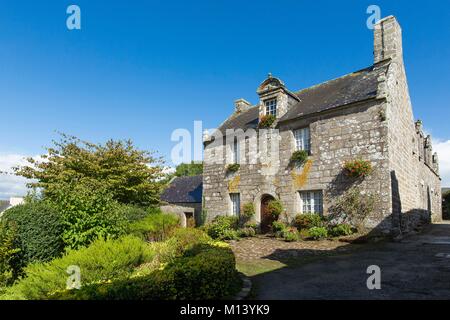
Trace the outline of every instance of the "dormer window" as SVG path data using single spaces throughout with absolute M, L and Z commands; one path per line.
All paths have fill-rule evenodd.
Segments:
M 265 101 L 266 115 L 272 115 L 276 116 L 277 106 L 277 100 L 276 99 L 273 99 Z

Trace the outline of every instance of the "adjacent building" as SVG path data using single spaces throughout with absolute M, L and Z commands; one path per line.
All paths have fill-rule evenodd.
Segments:
M 170 205 L 171 206 L 164 206 L 162 211 L 171 212 L 181 215 L 182 224 L 192 226 L 201 224 L 202 198 L 202 181 L 203 179 L 201 175 L 196 176 L 191 176 L 175 177 L 170 183 L 167 189 L 162 193 L 161 198 L 162 201 Z

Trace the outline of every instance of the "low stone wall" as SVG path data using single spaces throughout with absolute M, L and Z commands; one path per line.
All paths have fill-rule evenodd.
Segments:
M 162 205 L 164 206 L 160 206 L 161 211 L 165 213 L 171 213 L 177 215 L 180 219 L 180 223 L 181 227 L 185 228 L 187 226 L 187 222 L 186 213 L 191 213 L 193 216 L 195 209 L 193 208 L 180 206 L 174 205 Z

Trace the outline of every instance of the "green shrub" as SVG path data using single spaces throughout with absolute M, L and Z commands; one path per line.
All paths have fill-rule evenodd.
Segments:
M 298 230 L 294 227 L 289 227 L 281 231 L 281 237 L 287 242 L 291 242 L 298 241 L 299 239 L 299 235 Z
M 302 229 L 300 230 L 299 231 L 299 237 L 304 240 L 306 240 L 310 238 L 309 229 Z
M 240 221 L 241 225 L 243 225 L 246 223 L 250 222 L 255 215 L 255 208 L 253 203 L 249 202 L 244 204 L 242 210 L 240 217 L 241 218 Z
M 222 234 L 218 239 L 221 240 L 237 240 L 239 239 L 239 235 L 237 230 L 229 229 L 225 229 Z
M 291 154 L 290 162 L 298 166 L 300 166 L 304 164 L 307 161 L 308 157 L 308 152 L 305 150 L 298 150 L 294 152 L 293 152 L 292 156 Z
M 272 125 L 275 121 L 277 116 L 270 114 L 269 115 L 265 115 L 261 116 L 261 117 L 259 121 L 258 127 L 261 128 L 268 128 L 272 126 Z
M 20 245 L 17 240 L 17 226 L 12 222 L 8 223 L 0 220 L 0 293 L 7 286 L 11 285 L 19 276 L 21 272 L 23 266 L 23 262 L 20 255 L 21 251 L 19 247 Z
M 308 230 L 309 236 L 312 239 L 317 240 L 322 239 L 328 237 L 328 232 L 326 228 L 324 227 L 313 227 Z
M 272 226 L 272 232 L 275 233 L 281 232 L 285 230 L 287 227 L 285 223 L 280 221 L 273 221 Z
M 133 236 L 126 236 L 115 240 L 111 239 L 106 240 L 99 239 L 92 243 L 89 247 L 76 250 L 72 250 L 62 257 L 58 258 L 46 263 L 35 263 L 28 265 L 24 270 L 27 276 L 20 280 L 13 286 L 7 289 L 5 295 L 1 298 L 12 299 L 44 299 L 54 292 L 61 290 L 65 290 L 67 281 L 69 274 L 65 272 L 69 266 L 79 266 L 81 273 L 81 284 L 86 285 L 94 282 L 105 281 L 126 276 L 132 272 L 134 268 L 142 264 L 153 260 L 155 253 L 150 246 L 140 239 Z
M 127 221 L 131 223 L 144 219 L 149 213 L 143 208 L 138 206 L 130 205 L 122 205 L 119 210 L 122 215 L 124 216 Z
M 232 173 L 237 172 L 240 168 L 240 164 L 235 163 L 233 164 L 229 164 L 226 169 L 227 174 L 228 173 Z
M 52 297 L 53 299 L 88 300 L 161 300 L 187 300 L 222 299 L 231 297 L 239 290 L 240 282 L 235 266 L 235 259 L 230 247 L 218 244 L 212 245 L 202 245 L 192 251 L 196 254 L 179 258 L 162 269 L 154 271 L 148 275 L 126 279 L 121 279 L 108 283 L 98 283 L 85 286 L 78 290 L 71 290 L 58 293 Z
M 177 228 L 173 233 L 171 239 L 176 240 L 177 246 L 181 248 L 182 252 L 189 250 L 194 246 L 211 242 L 213 240 L 206 233 L 198 229 L 192 228 Z
M 154 242 L 150 244 L 150 250 L 154 252 L 154 257 L 152 261 L 137 268 L 134 273 L 136 275 L 145 275 L 151 273 L 153 270 L 158 269 L 167 264 L 173 262 L 177 258 L 192 250 L 195 247 L 212 242 L 212 239 L 204 232 L 198 229 L 192 228 L 178 228 L 173 231 L 171 238 L 163 242 Z
M 20 254 L 23 260 L 23 264 L 27 264 L 36 261 L 48 261 L 61 255 L 64 249 L 63 235 L 64 229 L 63 223 L 61 216 L 53 206 L 43 201 L 32 201 L 32 202 L 13 207 L 4 213 L 2 220 L 8 223 L 13 223 L 16 227 L 16 232 L 18 247 L 21 251 Z
M 295 216 L 293 223 L 294 226 L 300 230 L 305 229 L 309 229 L 313 227 L 320 227 L 324 226 L 324 221 L 323 217 L 319 214 L 313 213 L 309 214 L 299 214 Z
M 87 246 L 98 238 L 117 237 L 125 233 L 126 227 L 126 218 L 120 211 L 120 206 L 113 198 L 112 194 L 98 183 L 91 181 L 85 181 L 72 184 L 61 185 L 54 195 L 53 201 L 59 213 L 62 215 L 65 227 L 63 237 L 66 247 L 75 249 Z
M 206 226 L 207 234 L 214 239 L 224 239 L 224 237 L 228 237 L 233 234 L 228 231 L 233 229 L 234 231 L 238 229 L 238 217 L 232 216 L 217 216 L 212 222 L 212 223 Z
M 257 223 L 255 222 L 248 222 L 246 223 L 245 223 L 243 227 L 246 228 L 253 228 L 257 234 L 259 229 L 259 228 Z
M 144 218 L 129 225 L 129 233 L 139 236 L 143 237 L 147 241 L 162 241 L 168 238 L 175 228 L 179 227 L 179 219 L 176 215 L 163 213 L 153 213 L 148 215 Z
M 368 176 L 373 170 L 371 163 L 368 161 L 360 159 L 356 159 L 358 160 L 347 161 L 345 162 L 344 167 L 345 173 L 349 176 L 355 178 Z
M 334 237 L 345 236 L 347 236 L 352 234 L 356 231 L 355 230 L 351 225 L 347 224 L 338 224 L 340 225 L 333 226 L 330 230 L 330 235 Z
M 245 227 L 238 230 L 238 237 L 254 237 L 256 234 L 256 230 L 254 228 L 250 227 Z
M 281 213 L 282 214 L 284 210 L 284 208 L 280 200 L 272 200 L 270 201 L 269 202 L 267 208 L 269 214 L 271 214 L 276 221 L 279 217 Z

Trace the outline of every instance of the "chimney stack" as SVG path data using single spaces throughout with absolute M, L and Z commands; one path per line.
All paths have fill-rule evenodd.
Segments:
M 374 62 L 375 64 L 382 61 L 386 59 L 403 59 L 402 40 L 402 31 L 400 26 L 397 20 L 394 16 L 389 16 L 382 19 L 375 24 L 374 29 Z
M 242 112 L 251 107 L 251 103 L 242 98 L 240 99 L 239 99 L 234 102 L 235 106 L 235 112 L 238 113 Z

